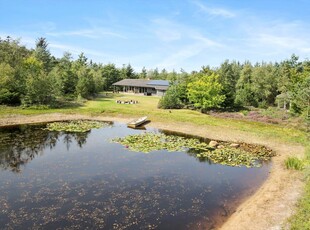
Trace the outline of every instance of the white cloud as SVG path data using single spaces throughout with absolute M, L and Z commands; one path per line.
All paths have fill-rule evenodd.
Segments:
M 167 69 L 174 68 L 181 65 L 180 64 L 185 60 L 197 55 L 203 51 L 203 49 L 200 45 L 196 44 L 192 45 L 190 45 L 183 48 L 167 57 L 163 59 L 164 60 L 156 65 L 156 66 L 160 68 L 165 68 Z
M 250 30 L 248 42 L 249 46 L 258 48 L 262 52 L 266 51 L 281 54 L 289 53 L 304 54 L 309 55 L 310 47 L 310 34 L 306 28 L 308 27 L 300 22 L 283 22 L 275 21 L 273 22 L 269 22 L 267 27 L 267 23 L 263 23 Z
M 115 37 L 123 39 L 124 39 L 128 38 L 118 33 L 112 32 L 108 30 L 106 30 L 102 28 L 92 28 L 90 29 L 85 29 L 75 30 L 63 32 L 47 32 L 46 34 L 50 36 L 58 37 L 65 36 L 74 36 L 90 38 L 95 39 L 105 37 Z
M 54 50 L 59 50 L 63 52 L 65 52 L 67 51 L 73 54 L 77 55 L 81 53 L 82 52 L 84 52 L 86 55 L 87 57 L 87 54 L 102 57 L 103 57 L 107 56 L 102 54 L 104 53 L 89 49 L 87 49 L 82 47 L 78 47 L 62 44 L 55 43 L 51 43 L 50 45 L 49 43 L 49 47 Z
M 306 43 L 304 40 L 300 40 L 299 38 L 286 36 L 278 36 L 274 34 L 265 34 L 263 33 L 258 35 L 257 40 L 258 41 L 262 44 L 268 45 L 281 48 L 288 48 L 292 49 L 302 47 L 307 44 Z
M 89 49 L 87 48 L 69 45 L 64 44 L 55 42 L 55 41 L 50 40 L 52 41 L 48 41 L 48 47 L 53 55 L 57 54 L 59 54 L 55 56 L 60 56 L 65 52 L 69 52 L 73 54 L 73 55 L 77 55 L 84 51 L 85 56 L 90 55 L 95 56 L 103 58 L 107 58 L 111 56 L 98 51 L 98 50 Z M 33 38 L 26 35 L 22 35 L 24 36 L 21 36 L 21 44 L 22 44 L 29 48 L 35 48 L 36 39 Z M 0 37 L 6 37 L 5 33 L 1 32 L 0 33 Z M 18 38 L 15 34 L 11 35 L 14 39 Z
M 20 39 L 20 41 L 21 45 L 25 45 L 27 47 L 33 48 L 35 44 L 35 40 L 36 41 L 34 38 L 24 35 L 26 36 L 21 36 L 19 33 L 19 35 L 12 33 L 8 33 L 0 31 L 0 37 L 3 39 L 7 37 L 8 36 L 9 36 L 14 39 Z
M 157 63 L 155 66 L 159 68 L 173 69 L 177 69 L 181 66 L 183 66 L 188 63 L 191 59 L 203 55 L 206 50 L 211 51 L 220 49 L 225 46 L 219 42 L 215 41 L 208 37 L 204 35 L 200 27 L 189 26 L 184 23 L 180 23 L 176 21 L 163 18 L 157 18 L 151 21 L 152 23 L 149 29 L 151 33 L 155 34 L 158 39 L 155 43 L 160 48 L 150 51 L 154 53 L 153 57 L 156 57 Z
M 196 40 L 201 41 L 204 46 L 207 47 L 220 48 L 224 47 L 224 45 L 218 42 L 212 40 L 208 38 L 203 36 L 200 34 L 199 34 L 195 34 L 190 37 Z
M 185 62 L 194 57 L 196 57 L 203 54 L 207 51 L 210 51 L 214 49 L 218 50 L 220 48 L 224 47 L 223 45 L 217 42 L 213 41 L 212 40 L 202 36 L 203 35 L 196 35 L 191 38 L 194 39 L 193 43 L 185 46 L 163 59 L 163 61 L 157 64 L 159 65 L 156 65 L 160 68 L 166 68 L 170 69 L 172 68 L 176 68 L 185 64 Z
M 217 16 L 227 18 L 232 18 L 236 16 L 236 15 L 233 11 L 223 8 L 213 7 L 207 6 L 199 1 L 192 1 L 192 3 L 196 5 L 201 11 L 206 13 L 212 16 Z

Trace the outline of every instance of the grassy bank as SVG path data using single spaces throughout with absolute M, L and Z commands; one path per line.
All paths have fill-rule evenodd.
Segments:
M 220 118 L 202 114 L 198 111 L 186 110 L 166 110 L 158 109 L 157 106 L 159 99 L 158 97 L 150 97 L 133 95 L 111 94 L 102 93 L 100 96 L 92 100 L 64 108 L 54 109 L 49 109 L 27 108 L 0 106 L 0 118 L 15 115 L 35 115 L 51 113 L 76 114 L 80 114 L 96 116 L 112 116 L 129 118 L 147 115 L 152 121 L 165 122 L 175 122 L 187 124 L 193 124 L 202 127 L 214 127 L 245 132 L 257 137 L 293 144 L 297 143 L 306 147 L 306 151 L 308 162 L 304 171 L 308 175 L 305 193 L 298 206 L 297 214 L 292 217 L 290 221 L 292 225 L 292 229 L 310 229 L 310 170 L 309 166 L 310 158 L 310 145 L 305 132 L 293 128 L 280 125 L 268 124 L 244 120 L 239 120 L 227 118 Z M 127 101 L 134 100 L 139 102 L 136 104 L 118 104 L 115 100 Z
M 57 109 L 49 109 L 27 108 L 0 106 L 0 117 L 3 117 L 14 114 L 27 115 L 34 115 L 52 113 L 77 114 L 81 114 L 97 116 L 103 115 L 108 116 L 136 117 L 148 115 L 151 120 L 162 122 L 176 122 L 189 123 L 201 126 L 206 125 L 221 127 L 236 130 L 245 131 L 257 136 L 276 139 L 293 143 L 306 143 L 306 138 L 305 133 L 299 130 L 292 128 L 279 125 L 269 124 L 244 120 L 239 120 L 227 118 L 221 118 L 210 116 L 206 114 L 202 114 L 198 111 L 186 110 L 166 110 L 158 109 L 157 106 L 159 99 L 158 97 L 149 97 L 132 95 L 112 94 L 107 95 L 104 93 L 97 98 L 80 104 L 80 106 L 75 106 Z M 116 100 L 126 101 L 133 100 L 138 101 L 138 104 L 120 104 L 116 103 Z
M 297 212 L 290 218 L 291 228 L 293 230 L 298 230 L 300 229 L 305 230 L 309 230 L 310 228 L 310 144 L 307 144 L 306 149 L 306 161 L 305 176 L 306 184 L 304 194 L 303 196 L 298 203 L 297 207 Z

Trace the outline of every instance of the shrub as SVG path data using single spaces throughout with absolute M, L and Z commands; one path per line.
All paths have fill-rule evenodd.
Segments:
M 27 75 L 25 85 L 25 93 L 22 99 L 22 102 L 23 106 L 42 105 L 50 105 L 54 104 L 56 100 L 55 93 L 55 87 L 56 89 L 53 79 L 48 75 L 41 71 L 42 72 L 35 73 L 37 72 L 32 73 L 32 72 Z
M 296 157 L 288 157 L 285 162 L 285 165 L 287 169 L 302 170 L 304 169 L 304 166 L 303 161 Z
M 19 104 L 20 102 L 19 94 L 15 92 L 11 92 L 8 90 L 4 88 L 5 89 L 0 89 L 0 104 L 4 104 L 13 105 Z
M 179 109 L 183 106 L 181 101 L 179 97 L 179 93 L 176 86 L 172 85 L 174 86 L 170 86 L 170 87 L 166 92 L 166 93 L 160 100 L 158 104 L 158 108 L 167 109 Z

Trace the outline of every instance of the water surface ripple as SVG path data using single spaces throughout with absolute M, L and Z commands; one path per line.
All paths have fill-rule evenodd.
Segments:
M 25 125 L 0 129 L 0 223 L 1 229 L 179 229 L 209 229 L 215 227 L 231 214 L 242 199 L 254 192 L 262 183 L 267 178 L 270 164 L 264 163 L 262 168 L 228 167 L 206 161 L 202 162 L 184 152 L 176 152 L 158 151 L 147 154 L 136 152 L 131 152 L 119 144 L 110 142 L 112 138 L 152 131 L 160 132 L 156 129 L 138 130 L 128 129 L 125 125 L 116 123 L 111 126 L 99 129 L 94 129 L 87 133 L 71 134 L 52 132 L 42 129 L 43 125 Z

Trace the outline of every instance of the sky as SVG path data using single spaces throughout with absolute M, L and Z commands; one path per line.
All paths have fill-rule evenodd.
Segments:
M 310 0 L 181 0 L 33 0 L 0 0 L 0 37 L 5 39 L 8 35 L 15 39 L 19 38 L 21 43 L 29 48 L 34 48 L 36 39 L 40 37 L 46 38 L 52 55 L 61 58 L 65 52 L 70 52 L 75 59 L 82 51 L 88 59 L 101 64 L 115 63 L 119 68 L 124 64 L 130 64 L 136 71 L 140 72 L 142 68 L 174 70 L 178 72 L 182 69 L 186 71 L 200 70 L 202 66 L 217 67 L 226 60 L 243 62 L 247 60 L 253 62 L 278 62 L 290 58 L 292 54 L 296 54 L 301 60 L 310 59 Z

